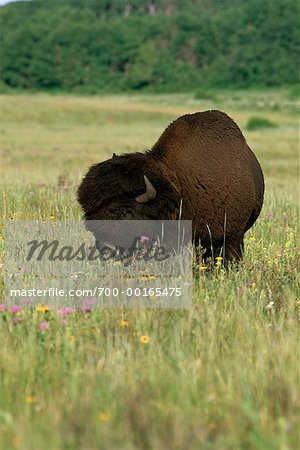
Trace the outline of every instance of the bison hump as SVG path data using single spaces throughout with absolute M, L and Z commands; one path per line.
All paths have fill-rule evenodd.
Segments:
M 156 159 L 162 159 L 167 156 L 183 150 L 181 149 L 193 146 L 210 147 L 219 142 L 223 144 L 226 140 L 229 144 L 233 141 L 241 140 L 244 144 L 245 140 L 238 126 L 228 115 L 221 111 L 217 110 L 209 110 L 211 111 L 198 112 L 191 114 L 187 114 L 180 117 L 170 124 L 165 130 L 150 151 L 152 157 Z

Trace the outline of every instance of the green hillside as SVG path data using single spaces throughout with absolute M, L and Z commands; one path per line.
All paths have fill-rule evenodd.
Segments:
M 91 92 L 136 90 L 163 91 L 187 91 L 202 86 L 222 87 L 227 86 L 249 87 L 254 86 L 276 86 L 298 82 L 299 14 L 298 4 L 293 0 L 183 0 L 35 0 L 13 3 L 0 8 L 1 30 L 1 78 L 3 87 Z

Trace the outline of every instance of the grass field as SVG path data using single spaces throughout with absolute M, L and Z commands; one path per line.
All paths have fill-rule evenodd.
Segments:
M 63 318 L 55 311 L 10 311 L 2 305 L 0 335 L 1 349 L 0 384 L 0 450 L 19 449 L 23 450 L 94 449 L 114 450 L 149 449 L 157 450 L 296 449 L 299 445 L 299 319 L 300 303 L 298 278 L 300 249 L 297 237 L 299 220 L 298 112 L 296 103 L 287 90 L 220 92 L 203 100 L 184 95 L 87 97 L 36 95 L 5 95 L 1 97 L 1 189 L 1 219 L 80 219 L 81 213 L 75 199 L 75 189 L 89 165 L 119 153 L 150 148 L 168 123 L 181 114 L 215 108 L 222 109 L 235 119 L 261 162 L 266 178 L 265 204 L 259 220 L 245 237 L 246 255 L 239 268 L 226 271 L 219 266 L 213 272 L 195 271 L 192 310 L 98 310 L 70 313 Z M 277 127 L 247 131 L 247 123 L 250 117 L 260 117 L 275 123 Z M 1 255 L 5 251 L 2 238 Z

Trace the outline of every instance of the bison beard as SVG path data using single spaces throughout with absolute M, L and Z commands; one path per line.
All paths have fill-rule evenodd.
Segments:
M 243 237 L 259 216 L 263 204 L 264 188 L 264 181 L 261 167 L 235 122 L 223 112 L 216 110 L 184 115 L 170 124 L 153 147 L 145 153 L 124 154 L 92 166 L 87 173 L 78 189 L 78 200 L 83 209 L 86 220 L 113 220 L 117 219 L 136 220 L 164 220 L 179 219 L 192 220 L 195 243 L 204 249 L 204 257 L 217 256 L 222 253 L 227 260 L 240 259 L 243 253 Z

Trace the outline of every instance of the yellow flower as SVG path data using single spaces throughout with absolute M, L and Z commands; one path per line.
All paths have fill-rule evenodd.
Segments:
M 125 319 L 124 319 L 120 321 L 120 325 L 123 327 L 128 327 L 129 325 L 129 321 Z
M 20 436 L 17 435 L 12 438 L 12 443 L 15 449 L 16 448 L 18 449 L 19 448 L 21 444 L 21 440 Z
M 48 306 L 39 305 L 37 306 L 36 307 L 36 311 L 41 312 L 48 312 L 50 310 Z
M 223 257 L 219 256 L 215 258 L 217 261 L 222 261 L 223 259 Z
M 144 344 L 148 344 L 149 342 L 149 337 L 145 335 L 142 335 L 140 338 L 140 342 Z
M 108 421 L 110 417 L 108 413 L 104 412 L 101 412 L 98 414 L 98 418 L 102 421 Z
M 152 275 L 142 275 L 141 277 L 140 275 L 140 280 L 144 281 L 153 280 L 151 279 L 156 279 L 156 276 Z
M 256 238 L 252 236 L 252 237 L 249 238 L 250 241 L 255 241 L 256 239 Z
M 217 429 L 217 425 L 216 423 L 212 421 L 213 422 L 211 422 L 208 424 L 209 430 L 213 431 Z
M 28 404 L 32 404 L 36 402 L 36 397 L 31 395 L 30 395 L 26 397 L 26 403 Z
M 202 272 L 203 271 L 208 269 L 208 266 L 199 266 L 199 268 Z
M 50 215 L 49 218 L 50 219 L 52 220 L 56 218 L 55 215 Z
M 115 266 L 120 266 L 121 265 L 121 261 L 116 261 L 112 264 Z
M 68 335 L 68 340 L 72 342 L 75 340 L 75 336 L 74 335 L 70 335 L 69 337 Z

